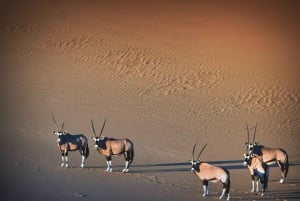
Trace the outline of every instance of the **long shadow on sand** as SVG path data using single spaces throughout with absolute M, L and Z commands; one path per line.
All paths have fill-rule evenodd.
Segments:
M 191 168 L 191 166 L 189 162 L 169 162 L 171 163 L 167 163 L 137 164 L 132 164 L 130 170 L 131 173 L 147 173 L 174 172 L 189 172 Z M 210 164 L 228 169 L 229 170 L 238 170 L 247 168 L 243 165 L 243 160 L 221 160 L 219 161 L 205 161 Z M 106 169 L 106 166 L 89 166 L 85 168 L 94 169 Z M 118 171 L 123 169 L 124 165 L 113 165 L 113 169 Z M 300 165 L 299 161 L 292 161 L 289 166 L 298 166 Z M 270 168 L 278 168 L 278 164 L 275 164 L 270 166 Z
M 191 165 L 190 167 L 190 163 L 186 162 L 172 162 L 170 163 L 166 163 L 146 164 L 138 164 L 132 165 L 132 172 L 137 173 L 144 173 L 163 172 L 182 172 L 186 171 L 186 172 L 190 171 Z M 243 161 L 239 160 L 229 160 L 225 161 L 212 161 L 208 162 L 208 163 L 229 169 L 241 169 L 245 168 L 242 164 Z
M 138 173 L 143 173 L 164 172 L 179 172 L 190 171 L 191 166 L 189 162 L 172 162 L 168 163 L 164 163 L 144 164 L 135 164 L 130 167 L 132 167 L 131 172 Z M 243 165 L 243 160 L 224 160 L 222 161 L 206 161 L 210 164 L 228 169 L 229 170 L 238 170 L 247 168 Z M 290 166 L 296 166 L 300 165 L 298 162 L 292 162 L 291 161 Z M 272 168 L 278 168 L 278 164 L 276 164 L 269 166 Z
M 300 194 L 299 190 L 282 190 L 278 191 L 269 191 L 269 196 L 272 197 L 276 198 L 276 200 L 299 200 L 300 196 Z

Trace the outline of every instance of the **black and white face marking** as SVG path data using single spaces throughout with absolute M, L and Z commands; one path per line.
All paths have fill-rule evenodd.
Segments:
M 53 131 L 53 134 L 59 135 L 58 136 L 67 134 L 67 132 L 65 131 Z
M 247 151 L 250 151 L 248 152 L 252 151 L 254 145 L 251 143 L 246 142 L 245 144 L 247 149 Z
M 97 148 L 98 148 L 99 137 L 92 137 L 92 141 L 93 140 L 95 144 L 94 147 Z
M 193 172 L 197 170 L 195 169 L 198 169 L 197 165 L 198 166 L 200 162 L 199 160 L 197 161 L 193 161 L 191 160 L 189 161 L 192 165 L 191 171 Z
M 62 135 L 66 134 L 65 133 L 65 132 L 60 131 L 56 132 L 58 131 L 53 131 L 53 134 L 56 134 L 58 138 L 57 141 L 60 142 L 61 140 Z
M 253 147 L 259 144 L 256 142 L 253 143 L 246 143 L 247 148 L 250 154 L 253 150 L 255 148 Z
M 244 160 L 243 165 L 245 166 L 250 165 L 251 156 L 248 154 L 244 154 Z
M 101 141 L 105 138 L 101 136 L 100 138 L 98 137 L 92 137 L 92 141 L 93 140 L 95 144 L 94 147 L 97 148 L 99 147 L 99 141 Z
M 253 143 L 249 143 L 247 146 L 250 153 L 253 149 L 254 145 Z

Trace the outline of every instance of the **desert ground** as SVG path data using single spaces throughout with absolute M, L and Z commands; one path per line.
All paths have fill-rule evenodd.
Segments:
M 197 140 L 196 156 L 204 144 L 208 144 L 199 159 L 228 169 L 231 177 L 231 200 L 300 200 L 300 166 L 299 139 L 300 129 L 299 10 L 298 1 L 160 1 L 156 0 L 78 1 L 25 1 L 1 1 L 0 36 L 1 100 L 1 201 L 22 200 L 65 201 L 94 200 L 153 201 L 218 200 L 223 185 L 209 182 L 209 196 L 202 198 L 202 182 L 191 171 L 192 148 Z M 266 146 L 285 149 L 289 156 L 290 168 L 286 182 L 279 185 L 280 169 L 276 166 L 270 167 L 269 195 L 262 197 L 257 193 L 250 192 L 251 180 L 248 169 L 242 165 L 247 137 L 246 125 L 250 125 L 250 139 L 257 123 L 256 141 Z M 124 161 L 123 156 L 113 156 L 113 173 L 106 172 L 106 160 L 93 148 L 91 118 L 95 123 L 95 129 L 99 132 L 105 118 L 108 119 L 102 135 L 117 138 L 129 138 L 134 142 L 135 156 L 129 173 L 122 173 Z M 56 129 L 50 114 L 53 113 L 60 126 L 64 122 L 64 129 L 73 134 L 82 133 L 88 137 L 90 152 L 83 169 L 79 168 L 81 158 L 79 152 L 69 152 L 69 168 L 60 168 L 61 156 L 57 146 L 57 136 L 51 133 Z

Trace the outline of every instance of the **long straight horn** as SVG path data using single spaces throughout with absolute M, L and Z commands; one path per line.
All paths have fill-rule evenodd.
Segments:
M 249 132 L 248 123 L 246 126 L 247 131 L 248 141 L 247 140 L 249 146 L 250 138 L 249 134 L 250 136 Z
M 193 161 L 195 161 L 194 156 L 195 148 L 197 144 L 197 142 L 196 142 L 193 148 L 192 155 Z
M 106 122 L 106 118 L 105 118 L 102 128 L 100 132 L 99 137 L 100 138 L 104 129 Z
M 200 152 L 197 159 L 198 161 L 200 157 L 205 148 L 206 148 L 207 144 L 206 143 Z
M 96 134 L 94 126 L 92 119 L 91 120 L 92 128 L 94 136 L 97 137 Z
M 57 133 L 58 131 L 58 126 L 53 114 L 54 113 L 51 113 L 53 121 L 54 121 L 56 127 Z
M 253 146 L 255 142 L 256 131 L 257 127 L 257 123 L 254 129 L 256 130 L 254 130 L 253 141 Z
M 61 131 L 63 132 L 64 124 L 64 122 L 63 122 Z

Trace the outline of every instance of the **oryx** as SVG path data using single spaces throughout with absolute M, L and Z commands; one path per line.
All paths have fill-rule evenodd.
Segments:
M 256 183 L 256 192 L 258 192 L 258 182 L 259 180 L 262 186 L 262 194 L 261 194 L 263 197 L 267 190 L 268 184 L 269 169 L 267 165 L 264 163 L 263 162 L 260 157 L 258 157 L 252 154 L 244 154 L 244 166 L 247 166 L 250 172 L 250 174 L 252 178 L 252 187 L 251 191 L 254 192 L 255 192 L 255 181 Z
M 112 155 L 124 155 L 125 159 L 125 168 L 121 171 L 125 173 L 129 172 L 129 167 L 133 160 L 134 156 L 134 149 L 132 141 L 128 139 L 118 139 L 106 137 L 101 137 L 106 121 L 106 119 L 105 119 L 101 130 L 99 136 L 97 136 L 94 127 L 93 121 L 91 119 L 91 121 L 94 137 L 91 137 L 93 140 L 95 144 L 95 148 L 98 152 L 106 157 L 107 168 L 106 171 L 111 172 L 112 172 L 112 163 L 111 159 Z
M 62 160 L 61 167 L 69 167 L 68 162 L 68 152 L 70 151 L 74 151 L 79 150 L 82 157 L 81 162 L 80 168 L 83 168 L 84 166 L 85 159 L 88 158 L 89 154 L 88 139 L 82 134 L 71 135 L 63 130 L 64 124 L 63 122 L 62 125 L 61 130 L 58 129 L 58 126 L 55 119 L 53 114 L 52 113 L 52 118 L 54 122 L 57 130 L 52 132 L 57 135 L 57 137 L 58 147 L 60 151 L 62 156 Z
M 269 148 L 262 145 L 258 145 L 258 144 L 259 143 L 255 142 L 255 139 L 257 124 L 256 124 L 253 136 L 253 140 L 251 143 L 250 140 L 248 124 L 247 126 L 248 142 L 244 143 L 246 144 L 247 151 L 249 154 L 253 154 L 261 157 L 263 162 L 269 165 L 273 164 L 277 162 L 278 165 L 281 169 L 281 178 L 278 183 L 283 183 L 286 178 L 288 173 L 289 167 L 288 155 L 286 151 L 280 148 Z
M 208 194 L 208 183 L 209 181 L 214 182 L 220 182 L 223 184 L 223 188 L 221 196 L 218 198 L 222 199 L 224 195 L 225 197 L 227 194 L 227 200 L 231 199 L 230 198 L 230 192 L 229 194 L 230 186 L 230 175 L 228 170 L 224 168 L 220 167 L 217 167 L 201 161 L 199 159 L 201 154 L 206 147 L 207 145 L 206 143 L 200 152 L 196 160 L 195 161 L 194 155 L 195 149 L 197 142 L 196 142 L 193 148 L 192 154 L 193 160 L 191 161 L 192 160 L 189 161 L 192 165 L 191 171 L 195 173 L 203 183 L 203 192 L 204 190 L 203 196 L 207 196 Z

